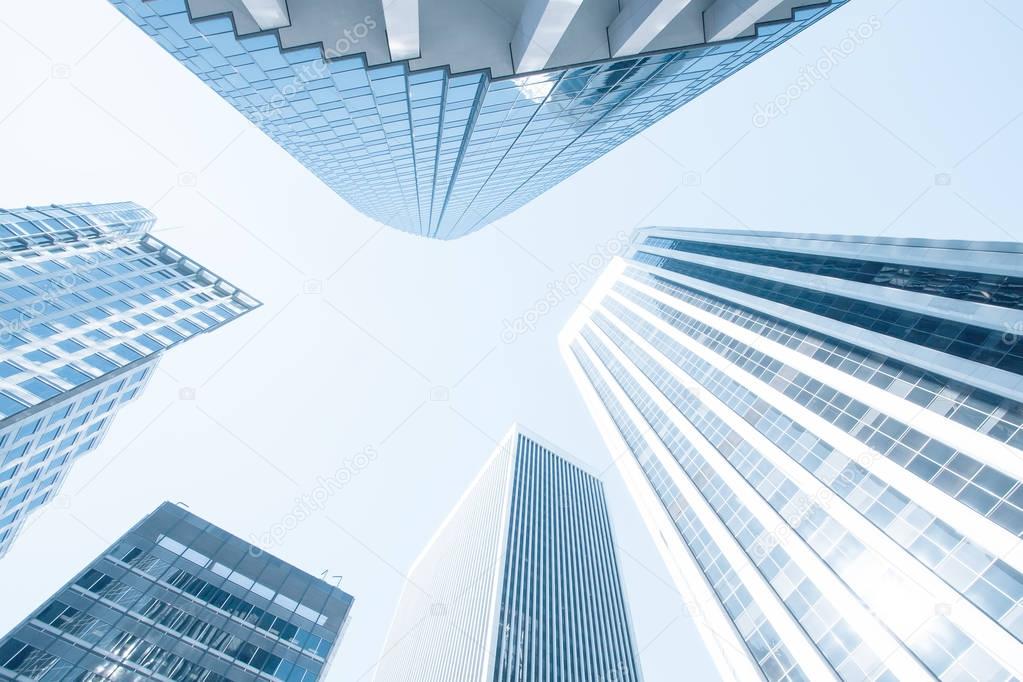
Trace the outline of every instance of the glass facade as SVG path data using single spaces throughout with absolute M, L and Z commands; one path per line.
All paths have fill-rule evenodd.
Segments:
M 564 682 L 611 680 L 638 682 L 641 678 L 602 482 L 516 427 L 502 443 L 410 571 L 376 675 L 377 682 L 447 682 L 451 680 L 489 682 L 554 679 Z
M 104 680 L 163 680 L 213 682 L 259 680 L 305 682 L 321 679 L 345 627 L 353 602 L 352 596 L 266 553 L 175 505 L 165 502 L 127 533 L 0 642 L 0 679 L 90 682 Z
M 665 559 L 692 567 L 690 578 L 677 580 L 688 597 L 707 606 L 706 632 L 708 643 L 724 652 L 721 660 L 743 656 L 738 668 L 723 667 L 724 676 L 741 680 L 743 663 L 769 679 L 886 679 L 1011 680 L 1023 675 L 1023 558 L 1018 540 L 1023 530 L 1023 409 L 1019 368 L 997 360 L 1015 353 L 1016 290 L 1023 274 L 1019 245 L 650 228 L 638 231 L 628 258 L 615 260 L 561 335 L 562 352 L 611 450 L 632 453 L 619 461 L 652 531 L 660 534 Z M 1000 354 L 963 354 L 919 328 L 907 335 L 903 330 L 940 310 L 941 333 L 957 325 L 997 336 Z M 834 306 L 813 304 L 820 297 L 841 298 L 857 320 L 834 315 Z
M 1004 344 L 1005 328 L 988 328 L 964 322 L 946 320 L 942 315 L 922 313 L 893 306 L 879 305 L 865 306 L 857 298 L 813 290 L 761 277 L 718 269 L 672 257 L 639 250 L 635 257 L 637 261 L 737 290 L 865 329 L 874 331 L 927 348 L 954 355 L 1015 373 L 1023 373 L 1023 349 L 1017 344 Z M 1017 318 L 1006 317 L 1006 322 Z
M 679 252 L 705 255 L 829 277 L 834 277 L 899 289 L 928 293 L 940 296 L 1017 309 L 1023 308 L 1023 278 L 998 274 L 957 271 L 935 266 L 927 266 L 804 253 L 795 253 L 755 247 L 727 245 L 650 236 L 643 241 L 645 245 Z
M 321 46 L 281 49 L 279 36 L 273 31 L 238 36 L 230 14 L 192 20 L 185 0 L 111 0 L 125 15 L 353 206 L 378 221 L 418 235 L 446 239 L 462 237 L 515 210 L 839 7 L 847 0 L 832 0 L 793 10 L 789 20 L 763 23 L 748 37 L 520 75 L 493 78 L 488 70 L 453 74 L 447 67 L 410 71 L 405 60 L 369 67 L 361 54 L 325 60 Z
M 0 555 L 6 552 L 29 512 L 53 497 L 75 459 L 97 447 L 117 410 L 140 393 L 163 351 L 194 336 L 217 328 L 260 305 L 242 292 L 149 234 L 156 217 L 133 203 L 95 205 L 84 204 L 0 211 Z

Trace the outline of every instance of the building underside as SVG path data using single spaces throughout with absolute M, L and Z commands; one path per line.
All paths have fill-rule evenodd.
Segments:
M 434 0 L 422 3 L 408 0 L 111 0 L 125 15 L 357 210 L 384 224 L 421 236 L 448 240 L 465 236 L 521 207 L 843 5 L 848 0 L 833 0 L 807 5 L 807 0 L 672 0 L 625 0 L 620 12 L 616 0 Z
M 489 69 L 493 78 L 524 74 L 576 64 L 753 35 L 755 23 L 789 18 L 794 8 L 807 5 L 807 0 L 539 0 L 375 0 L 187 0 L 190 12 L 194 19 L 231 12 L 240 35 L 274 29 L 278 30 L 283 49 L 318 43 L 337 56 L 365 53 L 369 67 L 407 59 L 412 71 L 447 65 L 453 73 Z

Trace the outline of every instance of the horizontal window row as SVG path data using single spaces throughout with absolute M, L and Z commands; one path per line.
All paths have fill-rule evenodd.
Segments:
M 879 388 L 893 393 L 929 410 L 979 432 L 1023 450 L 1023 404 L 935 374 L 798 325 L 696 290 L 634 268 L 628 268 L 626 275 L 716 316 Z
M 332 642 L 296 625 L 218 587 L 181 569 L 171 569 L 170 565 L 153 555 L 145 553 L 139 548 L 124 544 L 113 549 L 114 556 L 120 561 L 187 594 L 204 603 L 253 627 L 259 628 L 271 636 L 293 645 L 312 655 L 325 658 L 329 652 Z

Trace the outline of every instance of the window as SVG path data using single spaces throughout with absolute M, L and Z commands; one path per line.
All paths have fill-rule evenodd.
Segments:
M 35 482 L 36 479 L 38 479 L 40 472 L 37 470 L 26 476 L 23 476 L 17 483 L 15 489 L 19 490 L 26 487 Z
M 41 419 L 36 419 L 22 426 L 18 431 L 14 441 L 20 440 L 35 433 L 38 429 L 41 423 Z
M 42 379 L 36 378 L 31 378 L 18 384 L 35 395 L 45 400 L 46 399 L 59 395 L 61 391 Z
M 11 639 L 0 648 L 0 667 L 10 670 L 30 678 L 38 678 L 50 668 L 56 662 L 56 658 L 33 647 L 25 644 L 15 639 Z
M 48 457 L 51 452 L 51 448 L 48 448 L 33 456 L 29 461 L 26 466 L 26 468 L 30 468 L 44 461 Z
M 111 335 L 101 330 L 98 329 L 86 332 L 85 336 L 93 341 L 97 341 L 101 342 L 112 338 Z
M 0 346 L 7 349 L 13 349 L 25 344 L 26 340 L 17 335 L 6 331 L 0 331 Z
M 37 338 L 47 338 L 57 333 L 57 330 L 46 324 L 37 324 L 30 328 L 29 332 Z
M 55 359 L 55 356 L 43 350 L 36 350 L 23 355 L 26 359 L 34 363 L 41 364 L 45 364 Z
M 21 411 L 26 407 L 22 402 L 16 399 L 5 392 L 0 392 L 0 413 L 9 416 Z
M 143 334 L 135 339 L 136 342 L 155 352 L 162 350 L 166 345 L 147 334 Z
M 73 386 L 77 386 L 85 383 L 93 378 L 84 372 L 69 364 L 56 369 L 54 372 L 57 376 L 66 381 Z
M 123 388 L 125 384 L 125 380 L 123 379 L 119 381 L 108 386 L 103 393 L 103 397 L 109 397 L 119 392 Z
M 13 448 L 4 456 L 3 465 L 6 465 L 16 460 L 25 454 L 28 448 L 28 443 L 25 443 L 20 446 Z
M 66 329 L 73 329 L 81 326 L 86 322 L 76 315 L 68 315 L 68 316 L 61 318 L 54 323 Z
M 115 370 L 118 366 L 102 355 L 95 353 L 85 358 L 86 363 L 100 370 L 105 373 Z
M 8 501 L 4 509 L 5 511 L 9 511 L 20 504 L 22 502 L 28 497 L 30 490 L 26 490 L 19 494 L 15 496 Z
M 57 347 L 69 353 L 74 353 L 84 349 L 86 347 L 79 342 L 73 339 L 68 339 L 56 343 Z
M 122 343 L 113 347 L 111 351 L 130 362 L 140 359 L 144 356 L 126 344 Z

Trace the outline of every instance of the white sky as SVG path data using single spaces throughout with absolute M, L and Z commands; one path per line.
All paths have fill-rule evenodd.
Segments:
M 247 540 L 266 533 L 348 458 L 373 447 L 378 455 L 353 481 L 273 547 L 275 554 L 311 572 L 344 575 L 342 585 L 358 602 L 328 680 L 370 680 L 406 569 L 509 425 L 517 420 L 605 475 L 647 682 L 715 676 L 688 616 L 558 356 L 554 337 L 575 303 L 567 299 L 541 318 L 535 330 L 505 344 L 504 321 L 518 318 L 619 231 L 649 224 L 1018 240 L 1023 234 L 1019 160 L 1023 155 L 1022 6 L 1012 0 L 853 0 L 836 14 L 511 216 L 459 242 L 433 242 L 386 229 L 358 214 L 102 0 L 7 0 L 0 9 L 0 206 L 133 199 L 159 215 L 157 235 L 266 303 L 263 309 L 171 352 L 144 396 L 121 413 L 102 448 L 78 463 L 58 500 L 44 507 L 0 565 L 0 632 L 8 631 L 114 539 L 164 499 L 187 502 L 193 511 Z M 837 59 L 829 77 L 801 90 L 785 114 L 754 127 L 754 112 L 796 84 L 801 72 L 873 15 L 881 25 L 865 43 Z

